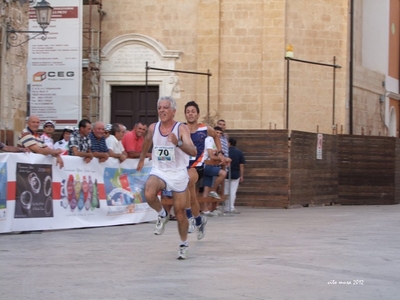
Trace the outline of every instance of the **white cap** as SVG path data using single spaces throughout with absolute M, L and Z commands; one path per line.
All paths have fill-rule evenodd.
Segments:
M 107 124 L 105 127 L 105 131 L 111 131 L 112 127 L 112 124 Z
M 45 127 L 45 126 L 50 124 L 51 125 L 54 127 L 55 127 L 55 122 L 51 120 L 48 120 L 44 123 L 43 128 Z

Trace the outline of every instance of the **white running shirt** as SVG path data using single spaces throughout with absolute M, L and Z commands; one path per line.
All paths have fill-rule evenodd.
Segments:
M 160 122 L 156 122 L 153 135 L 153 146 L 152 155 L 153 167 L 158 169 L 162 171 L 169 171 L 186 170 L 189 163 L 189 155 L 184 152 L 178 147 L 171 142 L 167 142 L 168 135 L 162 135 L 160 131 Z M 171 132 L 175 134 L 178 139 L 180 138 L 179 132 L 179 128 L 182 123 L 176 122 L 173 127 Z

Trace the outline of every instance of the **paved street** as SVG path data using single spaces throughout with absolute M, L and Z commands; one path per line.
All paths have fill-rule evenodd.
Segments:
M 190 257 L 187 261 L 176 260 L 179 241 L 175 222 L 169 222 L 163 236 L 153 236 L 154 223 L 97 228 L 52 231 L 21 234 L 0 234 L 0 299 L 52 299 L 113 299 L 117 300 L 134 299 L 354 299 L 400 299 L 400 205 L 389 206 L 344 206 L 285 209 L 239 208 L 242 213 L 231 217 L 209 218 L 206 237 L 198 242 L 194 234 L 189 235 Z

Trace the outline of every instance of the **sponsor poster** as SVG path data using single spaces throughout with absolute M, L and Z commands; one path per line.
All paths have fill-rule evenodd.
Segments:
M 16 168 L 16 192 L 14 218 L 34 218 L 53 217 L 53 209 L 52 205 L 53 201 L 52 194 L 52 165 L 46 164 L 35 164 L 17 163 Z
M 29 41 L 29 51 L 27 67 L 28 71 L 28 115 L 38 115 L 42 121 L 49 120 L 55 121 L 57 130 L 69 126 L 76 126 L 81 117 L 82 81 L 82 0 L 49 0 L 47 1 L 53 8 L 53 14 L 50 24 L 45 30 L 49 32 L 46 39 L 42 40 L 40 35 Z M 37 23 L 34 7 L 41 0 L 30 0 L 29 31 L 40 31 L 41 29 Z
M 121 164 L 117 159 L 111 158 L 100 164 L 96 158 L 86 165 L 80 157 L 62 156 L 65 165 L 62 170 L 56 165 L 55 158 L 34 153 L 10 154 L 0 153 L 0 232 L 24 231 L 104 226 L 146 222 L 156 220 L 157 214 L 147 203 L 144 194 L 144 185 L 149 175 L 151 164 L 147 159 L 141 173 L 136 171 L 137 159 L 128 159 Z

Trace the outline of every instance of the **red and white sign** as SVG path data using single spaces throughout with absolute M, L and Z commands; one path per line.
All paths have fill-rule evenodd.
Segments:
M 53 8 L 53 13 L 51 22 L 46 31 L 48 30 L 47 39 L 42 40 L 40 35 L 29 41 L 28 70 L 28 115 L 38 115 L 42 121 L 49 120 L 55 121 L 57 129 L 61 129 L 67 126 L 76 126 L 81 118 L 82 86 L 82 0 L 50 0 L 48 1 Z M 29 30 L 34 31 L 40 31 L 41 29 L 37 23 L 34 9 L 32 7 L 36 4 L 32 4 L 29 13 Z

